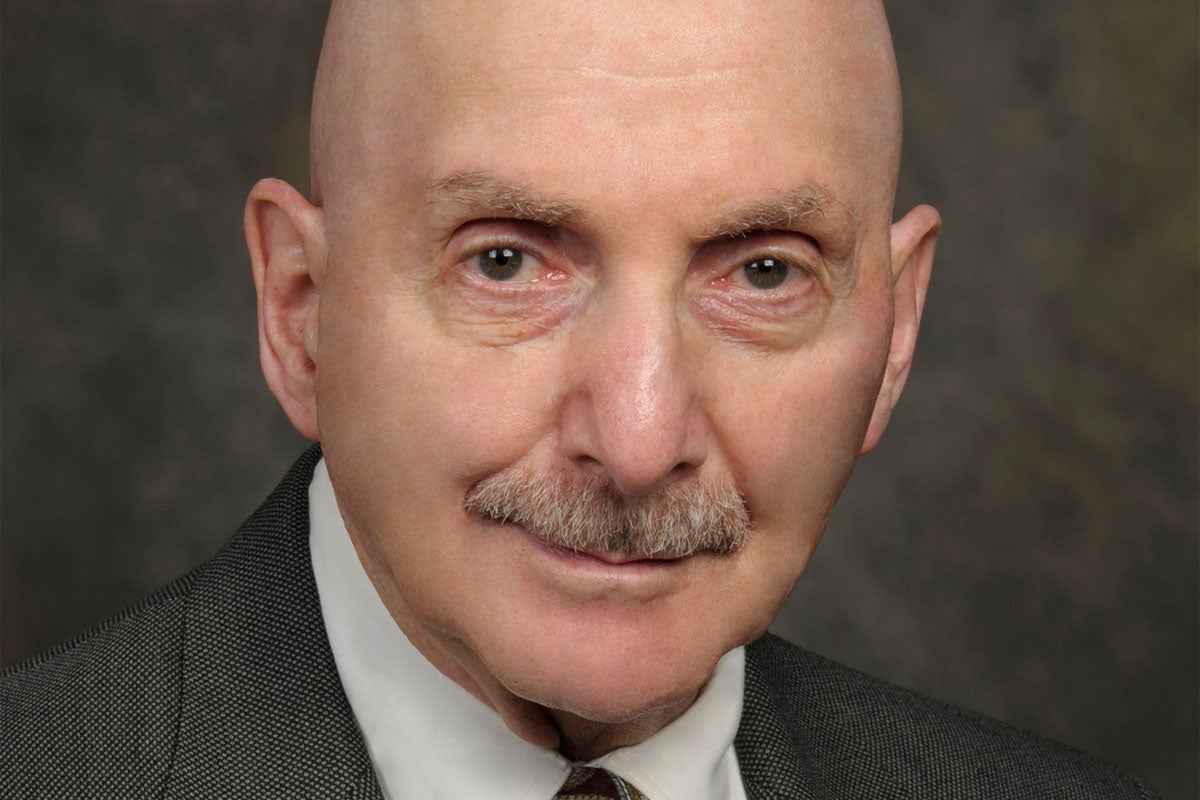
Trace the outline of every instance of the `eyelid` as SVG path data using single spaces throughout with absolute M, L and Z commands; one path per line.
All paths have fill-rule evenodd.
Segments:
M 551 243 L 551 235 L 554 230 L 538 222 L 513 218 L 481 218 L 468 221 L 458 226 L 448 238 L 450 243 L 460 240 L 481 241 L 493 241 L 499 244 L 490 246 L 504 246 L 515 247 L 527 251 L 531 249 L 548 249 Z
M 477 278 L 490 283 L 513 286 L 537 281 L 544 267 L 545 260 L 537 253 L 522 243 L 508 239 L 498 238 L 473 243 L 464 249 L 461 255 L 455 260 L 455 264 L 464 268 Z M 490 277 L 483 272 L 479 264 L 479 259 L 490 250 L 510 250 L 518 252 L 522 255 L 522 263 L 513 277 L 508 280 L 499 280 Z M 533 277 L 520 277 L 528 274 Z
M 727 284 L 736 282 L 739 287 L 753 294 L 765 295 L 785 293 L 800 280 L 806 279 L 819 281 L 821 277 L 821 270 L 809 260 L 800 258 L 790 253 L 780 253 L 777 248 L 766 248 L 749 251 L 746 255 L 738 254 L 726 262 L 718 281 Z M 771 259 L 788 266 L 788 272 L 781 286 L 765 289 L 752 285 L 745 273 L 745 269 L 750 263 L 767 259 Z
M 483 253 L 490 250 L 501 250 L 506 249 L 520 252 L 525 256 L 541 260 L 536 248 L 531 248 L 525 243 L 509 237 L 491 237 L 480 240 L 474 241 L 461 249 L 462 255 L 457 260 L 462 261 L 474 258 Z
M 769 247 L 771 242 L 788 242 L 784 247 L 795 247 L 797 242 L 801 242 L 803 246 L 821 253 L 822 247 L 820 240 L 814 235 L 805 230 L 781 228 L 760 228 L 731 233 L 712 241 L 717 244 L 724 244 L 743 245 L 749 248 L 757 248 L 765 241 Z
M 561 258 L 556 255 L 552 243 L 536 241 L 541 238 L 535 234 L 524 234 L 514 231 L 510 220 L 481 220 L 479 225 L 470 223 L 461 227 L 452 237 L 448 261 L 453 274 L 464 275 L 493 291 L 519 291 L 531 288 L 536 284 L 544 286 L 552 283 L 565 272 Z M 520 252 L 524 258 L 520 272 L 511 280 L 496 280 L 485 275 L 479 268 L 477 259 L 491 249 L 512 249 Z M 489 223 L 498 223 L 495 228 L 488 229 Z
M 713 255 L 728 261 L 748 262 L 757 258 L 775 258 L 793 265 L 814 269 L 814 265 L 822 260 L 823 254 L 820 244 L 811 236 L 805 233 L 789 230 L 756 230 L 711 241 L 703 249 L 712 251 Z

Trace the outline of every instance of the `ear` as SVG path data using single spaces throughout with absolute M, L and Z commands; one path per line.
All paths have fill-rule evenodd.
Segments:
M 244 223 L 257 297 L 260 362 L 269 387 L 298 432 L 309 439 L 320 440 L 316 410 L 316 389 L 319 297 L 326 261 L 324 214 L 287 183 L 274 179 L 264 179 L 253 187 L 246 205 Z
M 883 380 L 861 452 L 865 454 L 875 447 L 883 433 L 906 382 L 913 356 L 932 267 L 936 242 L 942 222 L 937 211 L 929 206 L 919 206 L 891 226 L 890 232 L 894 319 L 890 350 Z

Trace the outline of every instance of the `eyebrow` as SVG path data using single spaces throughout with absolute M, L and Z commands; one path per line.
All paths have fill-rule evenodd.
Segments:
M 723 213 L 702 231 L 699 238 L 706 240 L 743 237 L 755 232 L 796 229 L 803 221 L 816 218 L 839 238 L 852 237 L 854 215 L 850 207 L 838 200 L 830 190 L 817 183 L 806 183 L 799 187 L 781 192 L 769 198 L 755 201 Z
M 812 227 L 822 229 L 832 260 L 840 261 L 851 257 L 854 249 L 856 213 L 852 207 L 839 199 L 827 187 L 815 182 L 807 182 L 798 186 L 720 213 L 709 224 L 701 226 L 696 241 L 712 241 L 742 237 L 759 232 L 797 230 L 808 219 Z M 434 179 L 427 187 L 428 203 L 432 205 L 450 204 L 475 215 L 499 219 L 519 219 L 550 227 L 568 225 L 586 217 L 582 207 L 566 200 L 546 198 L 531 187 L 499 178 L 488 172 L 476 170 L 462 170 Z
M 507 182 L 481 171 L 458 171 L 432 181 L 428 188 L 429 204 L 450 203 L 469 210 L 473 213 L 498 218 L 520 219 L 551 227 L 559 226 L 583 216 L 582 210 L 570 202 L 544 198 L 527 186 Z
M 746 237 L 752 234 L 785 231 L 807 232 L 819 239 L 824 253 L 825 277 L 834 296 L 844 296 L 854 284 L 858 270 L 856 224 L 858 215 L 852 206 L 836 198 L 833 192 L 820 184 L 811 182 L 721 213 L 702 233 L 702 240 L 709 241 Z

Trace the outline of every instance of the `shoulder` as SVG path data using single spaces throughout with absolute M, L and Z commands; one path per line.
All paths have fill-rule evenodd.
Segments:
M 320 451 L 315 446 L 300 458 L 268 498 L 216 555 L 195 571 L 79 637 L 0 675 L 0 797 L 15 798 L 346 796 L 378 797 L 373 771 L 340 684 L 324 630 L 308 546 L 307 488 Z
M 821 796 L 956 798 L 1156 798 L 1155 792 L 1109 765 L 1069 747 L 1036 736 L 1003 723 L 861 673 L 768 635 L 747 647 L 746 718 L 770 721 L 792 738 L 791 746 L 803 762 L 808 781 Z M 839 789 L 825 792 L 823 784 Z
M 268 499 L 215 556 L 199 568 L 75 638 L 0 673 L 0 793 L 5 797 L 159 797 L 178 760 L 188 707 L 184 697 L 194 697 L 228 681 L 234 663 L 227 650 L 213 645 L 230 626 L 249 627 L 263 603 L 260 590 L 273 571 L 295 575 L 302 570 L 276 557 L 276 550 L 295 550 L 279 532 L 306 530 L 305 487 L 319 453 L 315 448 L 301 458 Z
M 0 673 L 0 729 L 0 782 L 11 797 L 57 796 L 53 792 L 66 789 L 81 797 L 85 788 L 96 796 L 152 796 L 168 771 L 178 716 L 181 654 L 184 636 L 184 611 L 193 578 L 188 575 L 78 637 Z M 126 769 L 89 769 L 84 765 L 126 765 Z

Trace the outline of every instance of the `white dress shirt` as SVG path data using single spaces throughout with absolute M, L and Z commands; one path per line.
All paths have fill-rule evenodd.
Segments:
M 558 752 L 538 747 L 512 734 L 495 711 L 432 666 L 413 646 L 391 618 L 362 567 L 343 523 L 323 459 L 317 466 L 309 491 L 311 552 L 323 617 L 341 680 L 386 798 L 426 797 L 431 800 L 487 797 L 496 800 L 551 800 L 571 771 L 572 764 Z M 691 707 L 676 720 L 639 745 L 617 749 L 587 764 L 607 769 L 632 783 L 651 800 L 746 800 L 733 745 L 742 710 L 745 656 L 741 647 L 721 658 L 710 680 Z

